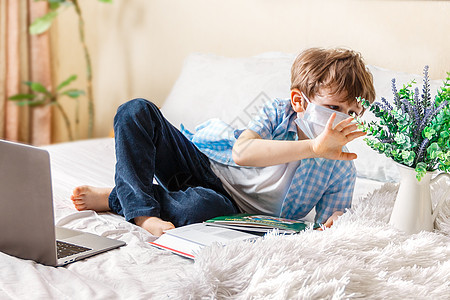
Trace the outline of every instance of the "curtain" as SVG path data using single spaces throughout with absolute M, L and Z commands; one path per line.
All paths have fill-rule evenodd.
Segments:
M 51 143 L 51 107 L 19 107 L 13 101 L 8 101 L 9 97 L 19 93 L 30 93 L 27 87 L 22 81 L 38 81 L 51 90 L 51 70 L 49 32 L 36 36 L 29 36 L 28 31 L 29 24 L 36 18 L 44 15 L 48 11 L 47 1 L 36 2 L 32 0 L 7 0 L 0 2 L 0 138 L 15 141 L 36 145 L 45 145 Z

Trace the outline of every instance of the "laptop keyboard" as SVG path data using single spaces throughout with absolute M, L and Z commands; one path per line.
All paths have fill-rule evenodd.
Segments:
M 91 250 L 93 249 L 83 247 L 68 243 L 60 241 L 56 241 L 57 243 L 57 255 L 58 259 L 61 258 L 80 253 Z

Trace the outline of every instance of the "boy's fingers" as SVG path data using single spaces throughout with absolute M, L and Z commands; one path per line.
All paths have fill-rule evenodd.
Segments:
M 352 153 L 342 152 L 340 155 L 339 161 L 340 160 L 353 160 L 357 158 L 357 154 L 356 153 Z
M 361 131 L 355 131 L 353 132 L 352 132 L 346 135 L 347 138 L 349 142 L 359 137 L 361 137 L 365 135 L 366 135 L 366 133 Z
M 333 221 L 331 217 L 330 216 L 324 224 L 323 222 L 323 226 L 326 227 L 331 227 L 331 226 L 333 222 Z
M 350 117 L 338 123 L 335 127 L 336 130 L 341 130 L 346 127 L 347 127 L 347 125 L 354 121 L 354 118 L 352 117 Z
M 324 224 L 323 222 L 323 226 L 326 227 L 331 227 L 332 224 L 329 223 L 331 223 L 328 219 Z M 322 228 L 321 230 L 323 230 Z
M 333 129 L 332 126 L 333 128 L 333 123 L 336 117 L 336 113 L 333 113 L 330 117 L 328 121 L 327 122 L 326 127 L 328 130 L 332 130 Z
M 358 128 L 356 124 L 351 124 L 347 126 L 342 129 L 341 132 L 345 135 L 346 135 L 357 130 Z

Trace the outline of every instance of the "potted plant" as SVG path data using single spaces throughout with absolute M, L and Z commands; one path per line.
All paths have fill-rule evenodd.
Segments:
M 64 120 L 70 142 L 74 140 L 74 136 L 73 131 L 69 117 L 60 100 L 63 96 L 67 96 L 66 98 L 76 101 L 75 120 L 75 131 L 78 127 L 79 123 L 79 102 L 78 98 L 80 95 L 84 95 L 84 91 L 77 89 L 70 89 L 62 90 L 78 78 L 75 74 L 68 78 L 59 84 L 55 90 L 50 90 L 40 83 L 28 81 L 23 83 L 31 89 L 32 93 L 23 94 L 19 94 L 9 97 L 9 101 L 15 101 L 17 106 L 28 106 L 33 107 L 50 105 L 58 109 Z
M 437 92 L 436 96 L 432 99 L 430 89 L 430 82 L 428 74 L 428 66 L 425 65 L 422 92 L 418 87 L 413 88 L 414 81 L 397 90 L 395 79 L 392 79 L 393 105 L 384 98 L 379 102 L 370 103 L 363 99 L 359 99 L 363 106 L 371 111 L 378 121 L 365 122 L 360 118 L 356 118 L 360 129 L 367 133 L 366 143 L 373 149 L 391 158 L 398 163 L 401 177 L 399 190 L 390 221 L 396 227 L 410 233 L 433 229 L 433 224 L 440 206 L 445 198 L 440 203 L 432 213 L 429 187 L 431 183 L 444 176 L 450 177 L 447 173 L 450 169 L 450 72 L 444 81 L 442 86 Z M 431 181 L 432 172 L 437 170 L 444 171 Z
M 26 105 L 31 106 L 54 105 L 62 115 L 67 129 L 70 141 L 74 139 L 68 115 L 64 110 L 62 105 L 58 101 L 58 97 L 63 95 L 68 96 L 73 99 L 77 99 L 81 95 L 86 95 L 88 102 L 88 138 L 93 137 L 95 111 L 94 108 L 92 65 L 89 51 L 85 39 L 85 24 L 81 10 L 79 0 L 34 0 L 37 1 L 46 1 L 49 5 L 49 12 L 43 16 L 33 21 L 29 28 L 30 35 L 38 35 L 48 30 L 57 16 L 69 7 L 74 7 L 76 13 L 78 18 L 79 40 L 84 52 L 84 57 L 86 64 L 86 93 L 78 89 L 72 89 L 64 92 L 60 92 L 61 88 L 69 84 L 77 78 L 77 75 L 72 75 L 58 86 L 55 91 L 50 91 L 42 84 L 38 82 L 25 82 L 31 89 L 30 93 L 26 94 L 17 94 L 9 99 L 22 106 Z M 78 100 L 77 103 L 75 121 L 77 126 L 79 122 Z M 112 0 L 98 0 L 99 2 L 112 3 Z

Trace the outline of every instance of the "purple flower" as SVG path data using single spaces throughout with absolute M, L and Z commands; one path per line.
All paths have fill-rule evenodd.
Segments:
M 420 145 L 418 150 L 417 155 L 416 163 L 421 161 L 424 154 L 428 145 L 429 141 L 429 139 L 427 138 L 425 138 Z
M 431 101 L 430 88 L 430 82 L 428 72 L 429 67 L 427 64 L 424 68 L 423 89 L 422 100 L 422 104 L 425 108 L 429 106 Z
M 392 82 L 392 91 L 394 95 L 394 103 L 397 108 L 401 107 L 400 106 L 400 97 L 397 90 L 396 85 L 396 81 L 394 77 L 391 82 Z
M 389 112 L 393 110 L 393 108 L 389 102 L 383 97 L 381 97 L 381 100 L 386 108 L 386 109 L 384 110 Z

